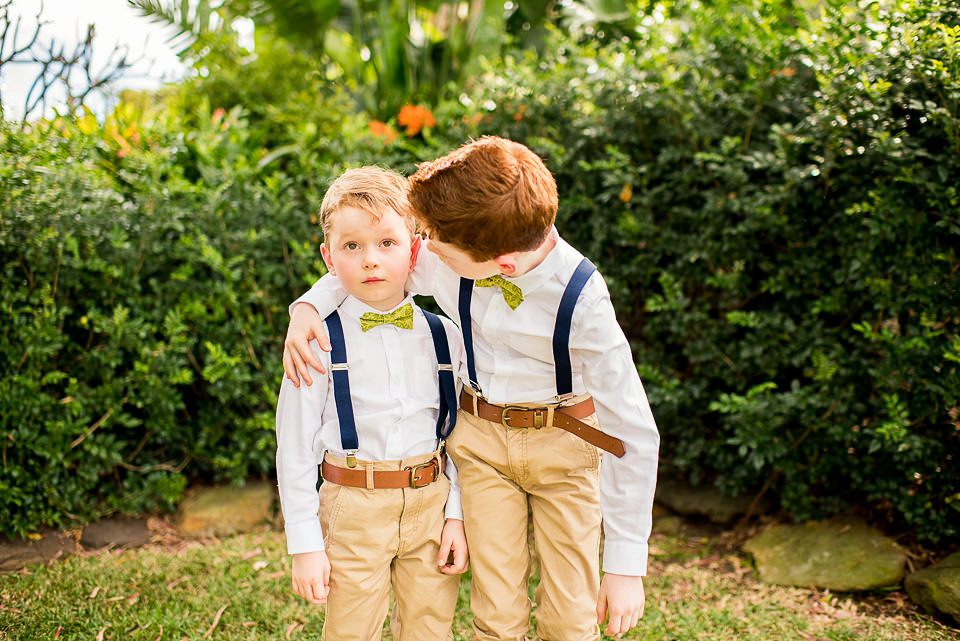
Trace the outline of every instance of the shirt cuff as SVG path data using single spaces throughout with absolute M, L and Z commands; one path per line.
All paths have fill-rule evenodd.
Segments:
M 647 570 L 648 543 L 641 543 L 621 542 L 605 540 L 603 549 L 602 570 L 606 573 L 618 574 L 630 576 L 646 576 Z
M 463 513 L 459 488 L 449 493 L 445 508 L 445 518 L 463 520 Z
M 289 523 L 285 524 L 285 530 L 288 554 L 295 554 L 318 551 L 322 551 L 325 549 L 322 529 L 320 524 L 319 517 L 313 519 L 297 523 Z

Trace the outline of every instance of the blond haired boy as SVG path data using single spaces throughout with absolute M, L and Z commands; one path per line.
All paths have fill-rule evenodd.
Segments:
M 315 604 L 327 603 L 322 638 L 338 641 L 379 639 L 392 587 L 396 603 L 390 620 L 395 640 L 449 640 L 458 592 L 459 576 L 466 568 L 467 554 L 456 468 L 443 452 L 443 440 L 455 422 L 457 378 L 462 361 L 462 342 L 454 323 L 419 309 L 405 292 L 405 283 L 421 248 L 410 213 L 405 178 L 374 166 L 345 171 L 328 189 L 320 209 L 325 241 L 320 249 L 330 273 L 336 276 L 348 295 L 325 320 L 335 349 L 329 354 L 313 343 L 308 348 L 316 362 L 312 386 L 299 388 L 286 379 L 280 390 L 277 413 L 277 471 L 288 551 L 293 557 L 292 577 L 294 592 Z M 319 464 L 324 481 L 317 492 Z
M 554 179 L 539 157 L 524 145 L 497 137 L 483 137 L 420 167 L 410 180 L 413 211 L 429 237 L 428 252 L 410 275 L 409 291 L 433 295 L 442 310 L 460 320 L 467 360 L 458 426 L 447 447 L 459 470 L 473 573 L 471 600 L 476 640 L 524 640 L 531 606 L 525 588 L 530 569 L 527 541 L 529 509 L 540 567 L 536 617 L 538 637 L 545 641 L 584 641 L 600 639 L 599 624 L 607 621 L 606 634 L 618 635 L 635 626 L 643 613 L 645 576 L 660 437 L 628 344 L 618 324 L 604 281 L 583 256 L 561 238 L 553 225 L 559 203 Z M 309 380 L 307 365 L 316 356 L 303 348 L 309 337 L 325 338 L 316 313 L 331 308 L 341 295 L 335 278 L 325 277 L 293 306 L 283 359 L 288 378 Z M 600 580 L 601 519 L 604 542 Z

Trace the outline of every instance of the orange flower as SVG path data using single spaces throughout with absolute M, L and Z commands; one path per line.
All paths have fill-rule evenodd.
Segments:
M 436 121 L 432 113 L 427 108 L 420 106 L 404 105 L 397 116 L 397 124 L 406 128 L 406 136 L 411 137 L 416 135 L 425 127 L 432 127 L 436 125 Z
M 372 134 L 388 143 L 393 142 L 398 134 L 389 125 L 377 120 L 372 120 L 369 124 L 369 130 Z

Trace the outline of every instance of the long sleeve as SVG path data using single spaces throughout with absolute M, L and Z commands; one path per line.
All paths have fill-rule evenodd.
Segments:
M 604 522 L 604 549 L 602 566 L 605 571 L 619 574 L 641 576 L 646 574 L 650 531 L 659 453 L 659 435 L 650 406 L 627 341 L 615 318 L 615 313 L 608 295 L 580 300 L 571 341 L 571 350 L 574 358 L 580 360 L 584 385 L 593 398 L 601 430 L 624 441 L 626 451 L 622 459 L 605 453 L 600 471 L 601 505 Z
M 441 318 L 446 332 L 453 370 L 455 387 L 455 397 L 459 399 L 462 384 L 461 377 L 466 368 L 462 338 L 459 330 L 453 322 L 446 318 Z M 450 491 L 445 509 L 445 518 L 463 520 L 461 493 L 459 482 L 458 471 L 451 457 L 447 456 L 444 471 L 450 483 Z
M 318 514 L 319 500 L 317 491 L 318 481 L 318 459 L 322 452 L 319 440 L 322 417 L 328 389 L 328 378 L 312 371 L 314 385 L 296 388 L 289 379 L 284 378 L 279 394 L 276 420 L 277 442 L 276 456 L 278 485 L 288 550 L 290 554 L 324 550 L 323 535 Z M 312 343 L 315 354 L 327 365 L 328 357 Z
M 338 278 L 329 273 L 322 277 L 306 292 L 289 305 L 288 312 L 292 314 L 293 308 L 300 303 L 306 303 L 312 305 L 317 311 L 321 318 L 325 318 L 338 308 L 347 295 Z
M 293 307 L 299 303 L 306 303 L 312 305 L 323 319 L 337 308 L 348 295 L 337 277 L 329 273 L 322 277 L 306 292 L 298 298 L 289 306 L 288 311 L 292 314 Z M 407 289 L 411 294 L 432 295 L 437 286 L 434 282 L 434 277 L 443 266 L 438 257 L 427 249 L 425 241 L 418 257 L 417 264 L 407 280 Z

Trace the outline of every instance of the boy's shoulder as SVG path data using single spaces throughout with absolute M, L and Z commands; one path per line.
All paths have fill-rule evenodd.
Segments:
M 434 315 L 441 321 L 449 343 L 458 343 L 461 339 L 460 330 L 456 323 L 442 313 L 435 313 Z M 430 312 L 417 305 L 414 303 L 415 310 L 419 310 L 426 317 Z
M 542 265 L 545 269 L 545 275 L 566 286 L 581 266 L 584 260 L 589 261 L 589 268 L 590 275 L 582 291 L 585 293 L 590 292 L 600 295 L 605 295 L 607 290 L 604 280 L 593 262 L 588 259 L 578 250 L 563 238 L 559 232 L 555 232 L 556 245 Z

